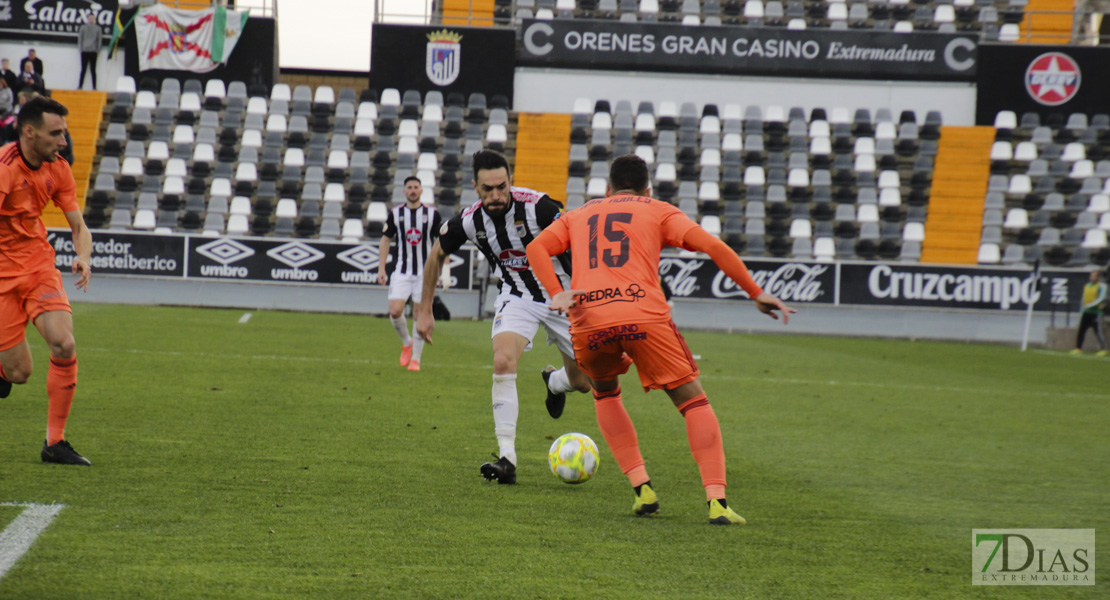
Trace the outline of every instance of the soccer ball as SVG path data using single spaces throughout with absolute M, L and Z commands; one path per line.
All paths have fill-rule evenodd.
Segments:
M 590 479 L 596 471 L 599 463 L 599 454 L 598 447 L 590 437 L 581 433 L 568 433 L 559 437 L 554 441 L 549 450 L 549 464 L 553 474 L 565 483 L 576 484 L 584 482 Z

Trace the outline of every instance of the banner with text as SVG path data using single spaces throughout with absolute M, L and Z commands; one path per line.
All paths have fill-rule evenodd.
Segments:
M 756 283 L 789 304 L 906 307 L 1022 311 L 1031 300 L 1036 311 L 1069 311 L 1077 308 L 1090 273 L 1084 269 L 1043 269 L 1035 280 L 1031 269 L 862 262 L 827 263 L 768 259 L 744 260 Z M 123 275 L 275 283 L 377 285 L 379 255 L 377 241 L 358 244 L 318 241 L 146 234 L 94 230 L 92 264 L 94 273 Z M 745 300 L 749 297 L 707 258 L 663 256 L 658 271 L 676 298 Z M 475 250 L 467 246 L 460 255 L 450 255 L 448 264 L 451 289 L 473 289 L 480 279 L 472 272 L 485 263 L 475 260 Z M 56 251 L 58 268 L 68 273 L 74 254 L 69 229 L 50 229 L 47 239 Z
M 629 23 L 599 20 L 524 20 L 522 27 L 519 64 L 525 66 L 623 70 L 690 72 L 716 74 L 829 77 L 834 78 L 954 81 L 972 81 L 976 75 L 977 47 L 976 36 L 927 32 L 909 34 L 866 30 L 789 30 L 778 28 L 717 27 L 711 26 L 688 27 L 675 23 Z
M 93 16 L 96 24 L 100 26 L 105 38 L 111 38 L 114 16 L 118 6 L 118 0 L 0 0 L 0 38 L 67 42 L 74 40 L 78 31 L 86 22 L 88 16 Z M 13 63 L 20 57 L 11 56 Z M 13 64 L 13 71 L 19 65 Z
M 745 259 L 745 263 L 757 283 L 766 291 L 778 297 L 787 303 L 802 303 L 835 304 L 836 274 L 835 265 L 826 263 L 783 262 Z M 710 260 L 702 258 L 663 257 L 660 262 L 660 276 L 671 290 L 673 296 L 679 298 L 724 299 L 748 299 L 747 295 Z
M 1038 282 L 1029 268 L 1024 270 L 901 264 L 842 264 L 840 271 L 840 304 L 933 307 L 968 309 L 1025 310 L 1031 300 L 1036 311 L 1063 310 L 1076 307 L 1089 274 L 1085 271 L 1042 270 Z
M 91 265 L 94 277 L 98 274 L 132 275 L 181 278 L 184 274 L 186 247 L 186 238 L 182 236 L 168 236 L 96 230 L 92 232 L 93 242 Z M 69 274 L 73 259 L 76 255 L 72 241 L 72 235 L 69 229 L 48 230 L 47 240 L 55 250 L 57 268 Z
M 377 243 L 353 244 L 244 238 L 195 238 L 190 238 L 188 278 L 303 283 L 377 285 L 379 255 Z M 471 261 L 464 257 L 452 256 L 450 261 L 451 289 L 468 289 L 471 284 Z

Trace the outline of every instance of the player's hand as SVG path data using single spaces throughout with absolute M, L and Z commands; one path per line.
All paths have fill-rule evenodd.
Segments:
M 435 320 L 430 309 L 426 311 L 422 309 L 416 316 L 416 327 L 417 331 L 424 339 L 426 343 L 430 345 L 433 343 L 432 339 L 432 335 L 435 325 Z
M 377 279 L 377 283 L 380 285 L 386 285 L 388 278 L 386 274 L 384 273 L 379 273 Z
M 778 298 L 765 292 L 757 296 L 754 300 L 758 309 L 772 318 L 778 320 L 780 316 L 774 311 L 781 311 L 784 325 L 789 323 L 789 315 L 798 311 L 787 306 Z
M 577 297 L 585 292 L 581 290 L 566 290 L 556 294 L 552 298 L 551 304 L 548 306 L 549 310 L 556 311 L 564 315 L 568 315 L 570 309 L 577 306 Z
M 72 270 L 73 274 L 78 275 L 78 279 L 74 286 L 87 292 L 91 276 L 91 267 L 89 263 L 76 257 L 72 263 Z

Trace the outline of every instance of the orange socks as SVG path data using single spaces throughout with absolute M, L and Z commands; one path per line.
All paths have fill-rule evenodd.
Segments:
M 688 438 L 691 451 L 699 469 L 708 500 L 725 498 L 726 472 L 722 439 L 718 420 L 704 393 L 678 406 L 679 411 L 685 418 Z
M 64 432 L 66 423 L 75 394 L 78 370 L 76 357 L 69 359 L 62 359 L 51 357 L 46 384 L 49 402 L 48 414 L 47 445 L 53 445 L 64 439 Z
M 637 435 L 633 424 L 622 403 L 620 388 L 610 392 L 599 393 L 594 389 L 595 409 L 599 427 L 620 469 L 628 478 L 633 487 L 641 485 L 649 481 L 643 459 L 639 449 Z
M 677 407 L 685 419 L 688 438 L 693 457 L 698 465 L 708 500 L 725 499 L 726 472 L 722 438 L 717 418 L 705 395 L 701 394 Z M 596 413 L 599 427 L 620 469 L 628 477 L 633 488 L 649 481 L 634 426 L 622 403 L 620 389 L 611 392 L 601 393 L 594 391 Z

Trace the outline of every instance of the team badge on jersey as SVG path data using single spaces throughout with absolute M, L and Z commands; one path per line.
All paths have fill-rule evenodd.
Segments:
M 1049 52 L 1039 56 L 1032 61 L 1027 69 L 1025 76 L 1025 85 L 1028 93 L 1038 103 L 1049 106 L 1056 106 L 1066 103 L 1076 95 L 1081 83 L 1081 74 L 1078 64 L 1068 55 L 1058 52 Z
M 527 230 L 525 224 L 522 222 L 516 222 L 515 225 L 517 236 L 523 239 L 527 234 Z
M 427 45 L 426 58 L 426 74 L 431 82 L 439 86 L 447 86 L 454 82 L 459 76 L 461 59 L 461 34 L 444 30 L 427 34 L 429 41 Z

